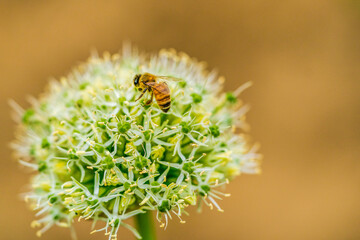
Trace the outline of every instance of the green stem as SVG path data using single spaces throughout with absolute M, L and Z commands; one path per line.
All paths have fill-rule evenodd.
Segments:
M 136 226 L 138 231 L 142 237 L 143 240 L 156 240 L 156 233 L 154 223 L 152 217 L 152 213 L 151 211 L 147 211 L 147 212 L 142 214 L 138 214 L 135 216 Z

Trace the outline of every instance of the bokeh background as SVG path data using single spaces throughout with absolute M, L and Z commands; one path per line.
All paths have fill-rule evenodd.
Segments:
M 173 220 L 166 231 L 158 229 L 159 239 L 241 239 L 245 240 L 260 239 L 278 240 L 287 239 L 360 239 L 360 6 L 360 1 L 352 0 L 240 1 L 229 0 L 213 1 L 209 0 L 185 1 L 127 1 L 59 0 L 37 1 L 16 0 L 0 2 L 0 154 L 0 240 L 36 239 L 35 230 L 29 227 L 34 215 L 20 199 L 19 194 L 25 190 L 29 175 L 12 157 L 8 145 L 12 138 L 15 126 L 11 118 L 7 99 L 12 98 L 25 107 L 29 105 L 26 100 L 28 95 L 39 96 L 51 76 L 57 78 L 68 73 L 72 67 L 88 57 L 93 47 L 100 52 L 107 50 L 114 53 L 120 49 L 124 40 L 130 40 L 142 50 L 156 53 L 160 48 L 173 47 L 208 63 L 210 69 L 215 67 L 227 78 L 226 89 L 230 90 L 251 79 L 255 85 L 241 96 L 252 108 L 248 115 L 253 141 L 261 143 L 261 151 L 264 155 L 263 172 L 260 176 L 244 175 L 236 179 L 226 189 L 233 195 L 220 203 L 226 211 L 222 213 L 205 209 L 202 214 L 197 214 L 195 208 L 190 210 L 191 216 L 186 218 L 186 225 Z M 80 239 L 106 239 L 102 234 L 89 235 L 89 223 L 75 224 Z M 54 228 L 44 235 L 43 239 L 70 239 L 68 229 Z M 129 232 L 123 228 L 120 239 L 134 239 Z

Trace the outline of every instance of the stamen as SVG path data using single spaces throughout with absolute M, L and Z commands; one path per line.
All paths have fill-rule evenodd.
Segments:
M 209 204 L 210 210 L 213 210 L 213 206 L 210 202 Z
M 35 228 L 41 226 L 41 224 L 37 221 L 35 220 L 31 222 L 31 228 Z
M 64 222 L 61 222 L 57 224 L 61 227 L 65 227 L 65 228 L 69 227 L 69 224 Z
M 145 204 L 150 198 L 150 196 L 149 196 L 145 198 L 140 202 L 139 206 L 140 205 L 141 206 Z

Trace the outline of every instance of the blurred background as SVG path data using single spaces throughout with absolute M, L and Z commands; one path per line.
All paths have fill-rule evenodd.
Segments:
M 121 49 L 124 40 L 129 40 L 142 50 L 152 52 L 171 47 L 208 62 L 210 68 L 217 68 L 226 78 L 226 89 L 230 90 L 251 79 L 255 85 L 242 95 L 242 99 L 253 106 L 248 116 L 253 142 L 261 142 L 261 151 L 264 155 L 263 172 L 260 176 L 244 175 L 234 180 L 226 189 L 233 195 L 220 203 L 226 212 L 222 213 L 206 209 L 199 215 L 193 207 L 185 225 L 173 220 L 167 230 L 158 229 L 159 239 L 241 239 L 245 240 L 260 239 L 360 239 L 360 23 L 360 1 L 351 0 L 241 1 L 226 0 L 216 1 L 206 0 L 190 1 L 126 1 L 60 0 L 37 1 L 15 0 L 0 2 L 0 106 L 1 120 L 0 150 L 2 154 L 0 172 L 0 240 L 36 239 L 35 230 L 29 227 L 34 215 L 20 199 L 19 194 L 24 191 L 30 175 L 12 158 L 8 144 L 12 140 L 15 125 L 11 119 L 7 99 L 12 98 L 25 107 L 29 105 L 26 100 L 28 95 L 38 96 L 44 89 L 50 77 L 58 78 L 68 73 L 72 67 L 88 57 L 93 47 L 100 52 L 107 50 L 114 53 Z M 101 233 L 89 235 L 89 223 L 76 223 L 79 239 L 106 239 Z M 55 228 L 44 234 L 43 239 L 70 239 L 68 229 Z M 134 239 L 127 230 L 121 229 L 119 240 Z

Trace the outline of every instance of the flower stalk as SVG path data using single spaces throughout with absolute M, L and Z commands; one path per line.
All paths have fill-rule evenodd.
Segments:
M 139 233 L 142 237 L 143 240 L 156 240 L 156 231 L 155 226 L 153 220 L 152 214 L 150 211 L 144 212 L 146 213 L 136 215 L 135 219 L 136 223 L 136 226 Z

